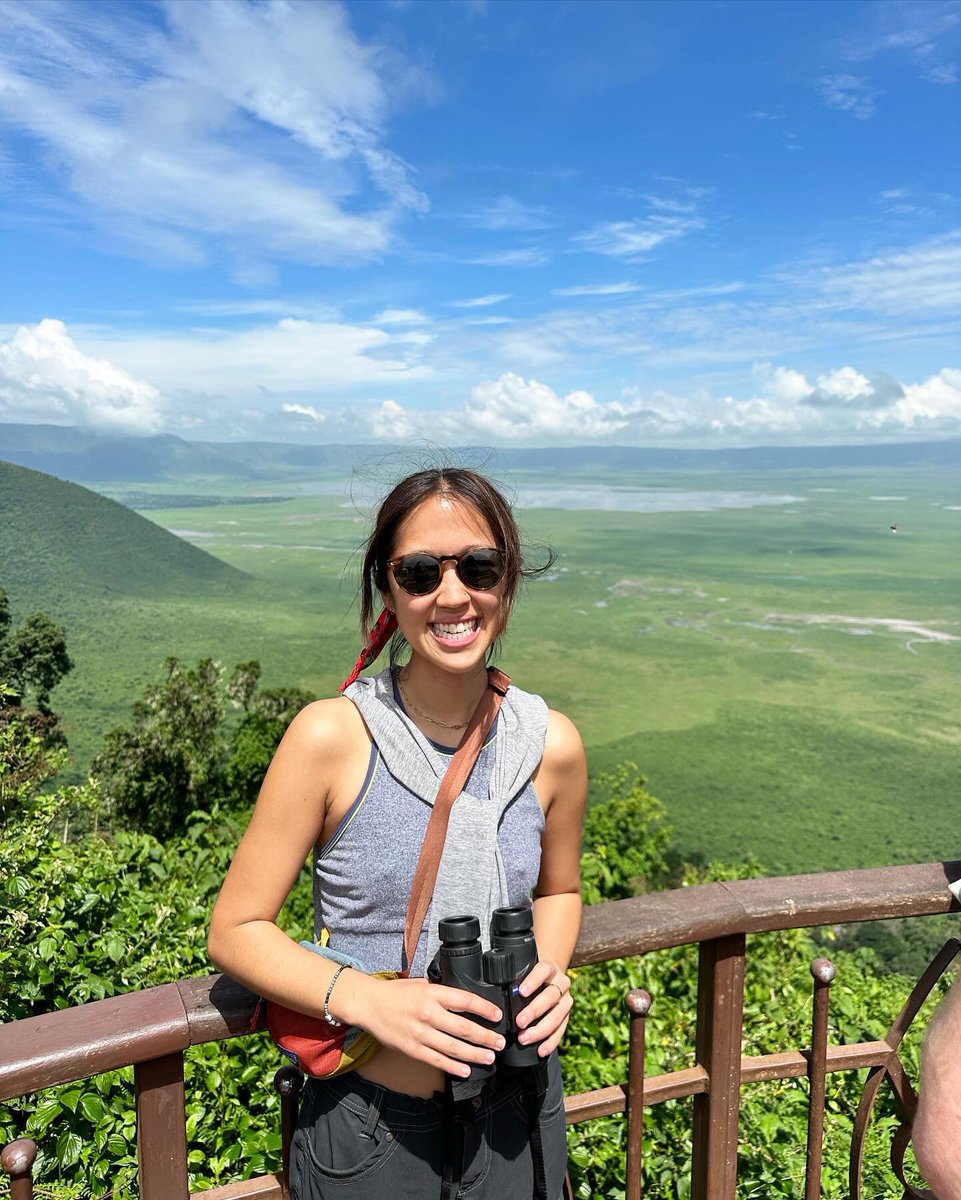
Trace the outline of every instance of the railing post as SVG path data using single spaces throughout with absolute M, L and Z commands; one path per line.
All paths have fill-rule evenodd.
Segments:
M 646 1041 L 646 1018 L 651 1008 L 652 1000 L 650 995 L 645 989 L 631 989 L 624 1000 L 629 1012 L 629 1053 L 627 1115 L 627 1177 L 626 1200 L 641 1200 L 642 1189 L 645 1055 Z
M 282 1200 L 289 1200 L 290 1192 L 290 1150 L 298 1114 L 298 1101 L 304 1078 L 294 1066 L 283 1066 L 274 1075 L 274 1086 L 281 1099 L 281 1139 L 282 1161 L 280 1181 L 281 1185 Z
M 17 1139 L 6 1146 L 0 1154 L 0 1164 L 11 1180 L 10 1187 L 10 1200 L 32 1200 L 34 1194 L 33 1189 L 32 1171 L 38 1149 L 36 1143 L 29 1139 Z
M 829 1019 L 830 989 L 836 975 L 835 965 L 827 958 L 817 958 L 810 964 L 814 982 L 811 1048 L 808 1063 L 808 1074 L 810 1079 L 805 1196 L 805 1200 L 818 1200 L 821 1190 L 826 1084 L 826 1072 Z
M 744 991 L 745 935 L 739 933 L 700 943 L 699 959 L 696 1061 L 708 1074 L 708 1093 L 694 1096 L 694 1113 L 691 1200 L 734 1200 L 736 1192 L 740 1093 L 740 1065 Z
M 138 1152 L 140 1171 L 140 1200 L 189 1200 L 186 1133 L 186 1121 L 183 1054 L 178 1052 L 137 1064 L 134 1069 L 137 1111 Z

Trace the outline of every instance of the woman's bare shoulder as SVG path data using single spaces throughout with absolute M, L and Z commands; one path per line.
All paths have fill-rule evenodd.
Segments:
M 548 722 L 543 761 L 544 766 L 551 771 L 564 771 L 578 767 L 585 762 L 585 753 L 582 739 L 576 726 L 566 715 L 557 710 L 550 709 L 548 713 Z
M 368 740 L 365 724 L 356 706 L 347 698 L 341 696 L 314 701 L 301 709 L 288 728 L 284 740 L 299 749 L 322 751 L 326 756 L 340 748 L 351 749 Z

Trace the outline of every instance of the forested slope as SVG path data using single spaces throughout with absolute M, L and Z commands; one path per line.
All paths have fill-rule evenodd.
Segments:
M 77 485 L 0 460 L 0 580 L 19 606 L 62 609 L 64 600 L 81 592 L 93 595 L 155 596 L 163 594 L 222 592 L 244 586 L 249 577 L 117 503 Z

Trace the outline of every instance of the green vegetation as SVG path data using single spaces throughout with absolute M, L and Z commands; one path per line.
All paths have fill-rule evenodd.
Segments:
M 180 835 L 162 843 L 149 834 L 128 830 L 88 833 L 64 842 L 60 832 L 65 815 L 80 808 L 103 812 L 103 800 L 94 784 L 47 793 L 38 790 L 58 765 L 27 730 L 10 725 L 7 734 L 20 736 L 17 821 L 0 823 L 0 1020 L 9 1020 L 208 970 L 204 942 L 208 914 L 239 832 L 238 822 L 220 809 L 191 812 Z M 697 956 L 691 947 L 582 969 L 574 973 L 577 1002 L 563 1053 L 569 1091 L 622 1082 L 627 1076 L 627 1041 L 622 999 L 630 987 L 645 986 L 656 999 L 649 1031 L 648 1072 L 655 1073 L 691 1063 Z M 66 1200 L 110 1195 L 119 1200 L 136 1196 L 134 1097 L 130 1071 L 118 1071 L 0 1106 L 0 1144 L 24 1134 L 40 1141 L 39 1178 Z M 195 1048 L 187 1058 L 188 1144 L 193 1187 L 200 1189 L 263 1172 L 277 1164 L 280 1116 L 271 1080 L 280 1056 L 263 1035 Z M 673 877 L 678 868 L 669 851 L 672 834 L 661 808 L 631 764 L 598 781 L 599 800 L 588 816 L 583 870 L 590 899 L 612 898 Z M 752 938 L 745 1013 L 748 1054 L 807 1043 L 810 984 L 808 964 L 819 948 L 800 931 Z M 742 1120 L 741 1195 L 787 1197 L 798 1193 L 806 1125 L 805 1084 L 792 1081 L 746 1089 Z M 878 978 L 872 954 L 839 952 L 831 1037 L 846 1042 L 880 1036 L 911 984 L 894 976 Z M 681 1102 L 657 1106 L 646 1121 L 646 1195 L 665 1200 L 689 1195 L 690 1107 Z M 570 1136 L 578 1197 L 623 1200 L 624 1120 L 606 1119 L 577 1127 Z M 846 1196 L 845 1159 L 861 1077 L 830 1077 L 824 1195 Z M 870 1143 L 864 1193 L 882 1200 L 900 1196 L 885 1160 L 894 1117 L 884 1108 Z M 295 939 L 306 935 L 313 917 L 306 870 L 281 921 Z M 685 883 L 745 873 L 717 867 L 706 871 L 683 870 Z M 0 782 L 9 784 L 10 740 L 0 745 Z M 905 1059 L 916 1069 L 916 1052 L 909 1047 Z
M 189 669 L 175 659 L 165 661 L 163 683 L 149 686 L 143 699 L 134 704 L 130 724 L 111 730 L 93 764 L 110 825 L 139 829 L 165 840 L 178 835 L 195 809 L 220 804 L 234 807 L 252 805 L 277 745 L 295 714 L 315 697 L 295 689 L 259 692 L 260 665 L 256 660 L 237 665 L 224 687 L 223 670 L 208 659 Z M 226 722 L 228 703 L 244 710 L 241 722 L 228 728 Z

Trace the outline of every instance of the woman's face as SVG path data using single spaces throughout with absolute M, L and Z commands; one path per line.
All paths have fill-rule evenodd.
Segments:
M 389 595 L 384 598 L 397 614 L 398 624 L 415 657 L 454 673 L 469 673 L 486 664 L 487 653 L 506 623 L 502 581 L 491 590 L 474 590 L 465 586 L 458 576 L 454 561 L 442 562 L 441 583 L 435 591 L 423 596 L 411 596 L 400 588 L 388 567 Z M 470 550 L 497 546 L 487 521 L 476 509 L 452 496 L 435 495 L 422 502 L 400 526 L 391 558 L 422 551 L 438 556 L 462 554 Z

